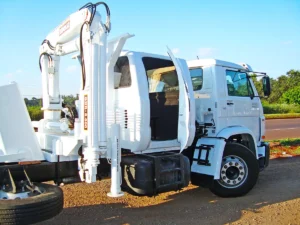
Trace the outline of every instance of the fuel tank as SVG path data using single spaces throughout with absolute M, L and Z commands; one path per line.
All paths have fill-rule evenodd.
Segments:
M 151 196 L 161 193 L 170 191 L 179 190 L 184 187 L 188 186 L 190 179 L 190 164 L 189 159 L 185 156 L 181 154 L 177 153 L 157 153 L 155 154 L 147 154 L 133 155 L 122 157 L 122 161 L 121 165 L 122 169 L 122 189 L 132 194 L 138 195 L 142 195 Z

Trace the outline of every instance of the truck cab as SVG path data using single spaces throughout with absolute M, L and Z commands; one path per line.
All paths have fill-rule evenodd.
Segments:
M 196 107 L 196 119 L 199 124 L 211 123 L 215 125 L 208 127 L 208 136 L 215 136 L 224 129 L 228 127 L 238 126 L 247 128 L 251 131 L 251 135 L 254 141 L 259 145 L 265 132 L 265 120 L 262 107 L 261 102 L 254 84 L 249 75 L 252 71 L 251 67 L 214 59 L 206 59 L 202 60 L 189 61 L 188 64 L 190 71 L 194 89 L 194 95 Z
M 199 131 L 198 138 L 195 142 L 194 153 L 192 161 L 192 182 L 199 183 L 203 176 L 214 180 L 212 191 L 220 195 L 224 196 L 233 194 L 232 190 L 239 189 L 243 184 L 244 175 L 254 172 L 247 167 L 244 157 L 248 160 L 251 157 L 254 165 L 258 164 L 261 169 L 268 166 L 269 158 L 269 145 L 263 141 L 265 130 L 265 119 L 262 106 L 259 95 L 251 78 L 253 72 L 250 66 L 246 64 L 237 64 L 220 60 L 212 59 L 202 59 L 188 62 L 194 93 L 197 130 Z M 232 153 L 232 149 L 249 153 L 248 156 L 238 157 L 224 157 L 228 152 Z M 264 76 L 263 80 L 270 78 Z M 241 188 L 241 192 L 246 191 Z M 230 166 L 235 164 L 239 166 Z M 231 168 L 230 172 L 227 168 Z
M 246 64 L 239 64 L 213 59 L 196 60 L 187 62 L 183 59 L 132 51 L 123 51 L 114 66 L 114 85 L 110 93 L 114 93 L 114 98 L 108 101 L 114 103 L 109 112 L 115 111 L 117 120 L 121 125 L 121 148 L 136 154 L 147 154 L 157 152 L 164 152 L 177 151 L 190 158 L 191 170 L 191 182 L 196 184 L 209 186 L 214 193 L 220 196 L 239 196 L 248 192 L 254 185 L 257 179 L 259 170 L 268 166 L 269 150 L 268 144 L 263 141 L 265 130 L 265 119 L 259 95 L 251 78 L 253 72 L 250 66 Z M 185 123 L 185 131 L 180 125 L 181 116 L 186 112 Z M 182 142 L 181 135 L 183 135 L 186 142 Z M 229 159 L 225 154 L 230 154 Z
M 111 94 L 108 101 L 108 112 L 107 111 L 108 118 L 115 116 L 116 120 L 121 126 L 121 147 L 136 153 L 144 153 L 169 151 L 174 150 L 182 150 L 191 145 L 195 134 L 195 115 L 193 95 L 193 89 L 189 73 L 188 67 L 185 60 L 147 53 L 130 51 L 123 51 L 117 61 L 114 67 L 114 79 L 108 80 L 114 84 L 108 86 L 112 88 L 108 90 Z

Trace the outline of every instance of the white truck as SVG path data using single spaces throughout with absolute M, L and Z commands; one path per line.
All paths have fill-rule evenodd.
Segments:
M 248 64 L 236 64 L 219 60 L 210 59 L 190 61 L 175 58 L 170 50 L 166 56 L 122 50 L 126 40 L 134 35 L 125 34 L 117 38 L 107 41 L 107 36 L 110 30 L 110 12 L 108 6 L 103 2 L 94 4 L 88 3 L 70 16 L 45 38 L 40 48 L 40 67 L 42 74 L 44 119 L 35 123 L 38 131 L 34 132 L 25 104 L 15 83 L 0 86 L 0 224 L 30 224 L 50 218 L 60 213 L 63 207 L 63 194 L 59 187 L 40 182 L 53 180 L 57 184 L 78 181 L 95 182 L 105 176 L 111 176 L 111 189 L 107 196 L 116 197 L 122 196 L 124 190 L 137 195 L 155 195 L 163 192 L 180 189 L 188 185 L 190 181 L 194 184 L 209 187 L 212 192 L 221 197 L 234 197 L 244 195 L 252 189 L 258 179 L 259 171 L 268 166 L 269 158 L 269 144 L 263 141 L 265 130 L 265 120 L 260 99 L 251 77 L 254 74 L 262 76 L 265 97 L 270 94 L 270 82 L 267 74 L 254 72 Z M 64 108 L 59 87 L 59 67 L 60 57 L 76 52 L 82 69 L 82 77 L 79 98 L 76 102 L 76 118 L 72 117 L 70 109 Z M 105 5 L 108 19 L 103 24 L 100 14 L 96 11 L 97 5 Z

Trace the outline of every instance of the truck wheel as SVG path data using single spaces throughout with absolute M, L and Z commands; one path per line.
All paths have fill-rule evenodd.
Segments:
M 45 184 L 39 184 L 35 183 L 34 185 L 40 189 L 41 193 L 39 194 L 25 192 L 14 194 L 5 192 L 0 190 L 0 224 L 7 225 L 20 225 L 31 224 L 46 220 L 51 218 L 57 215 L 62 211 L 63 207 L 63 192 L 59 187 L 51 185 Z
M 253 188 L 257 181 L 259 172 L 259 167 L 258 162 L 254 154 L 246 147 L 240 144 L 236 143 L 230 143 L 226 144 L 221 165 L 220 178 L 219 180 L 214 180 L 210 188 L 213 193 L 221 197 L 235 197 L 242 196 L 246 194 Z

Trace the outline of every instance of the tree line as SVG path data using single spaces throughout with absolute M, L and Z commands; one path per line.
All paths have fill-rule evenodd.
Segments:
M 284 75 L 282 75 L 275 79 L 271 77 L 271 95 L 267 98 L 263 100 L 264 103 L 275 104 L 279 104 L 283 103 L 290 104 L 300 105 L 300 70 L 290 70 Z M 259 93 L 259 95 L 263 96 L 262 85 L 261 81 L 258 80 L 257 77 L 253 77 L 253 80 L 257 89 Z
M 64 104 L 68 105 L 69 106 L 75 106 L 75 102 L 78 98 L 78 96 L 70 95 L 62 95 L 62 97 Z M 24 98 L 24 99 L 26 106 L 37 106 L 42 107 L 42 98 L 37 98 L 33 97 L 31 100 L 27 98 Z
M 32 99 L 24 98 L 25 103 L 27 107 L 31 120 L 36 121 L 43 119 L 43 111 L 41 110 L 42 106 L 42 98 L 37 98 L 33 97 Z M 64 103 L 64 107 L 68 107 L 73 108 L 75 107 L 75 102 L 78 98 L 78 96 L 68 95 L 62 95 L 63 103 Z

